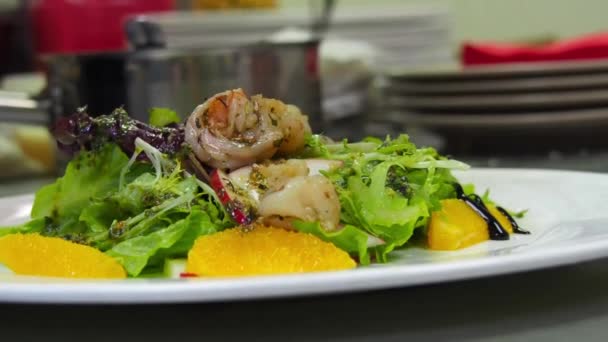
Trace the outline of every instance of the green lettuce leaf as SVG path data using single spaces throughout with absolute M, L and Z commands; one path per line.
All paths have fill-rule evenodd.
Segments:
M 337 247 L 351 254 L 357 255 L 359 261 L 362 265 L 366 265 L 370 263 L 370 258 L 367 247 L 368 243 L 369 235 L 355 226 L 347 225 L 338 231 L 330 232 L 326 231 L 318 222 L 312 222 L 296 221 L 292 224 L 296 230 L 313 235 L 325 241 L 333 244 Z
M 197 237 L 216 232 L 219 228 L 212 223 L 209 215 L 200 209 L 195 207 L 186 218 L 178 221 L 164 228 L 143 236 L 138 236 L 124 241 L 116 245 L 106 252 L 106 253 L 119 261 L 130 276 L 136 276 L 140 274 L 145 267 L 154 264 L 148 262 L 154 258 L 157 260 L 177 256 L 184 256 L 192 246 Z
M 155 107 L 150 110 L 149 119 L 149 123 L 153 126 L 159 127 L 163 127 L 172 124 L 176 124 L 181 122 L 181 119 L 178 114 L 174 111 L 170 109 L 166 108 Z
M 104 197 L 118 189 L 118 182 L 121 171 L 128 161 L 128 157 L 116 145 L 108 144 L 97 151 L 83 152 L 78 154 L 73 160 L 69 162 L 64 175 L 54 183 L 43 187 L 36 194 L 31 213 L 33 219 L 45 217 L 49 217 L 56 221 L 60 221 L 70 218 L 77 218 L 85 207 L 91 204 L 95 199 Z

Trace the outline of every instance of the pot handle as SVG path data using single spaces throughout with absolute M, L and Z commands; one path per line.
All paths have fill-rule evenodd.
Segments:
M 166 39 L 161 27 L 157 23 L 150 21 L 147 17 L 142 15 L 143 16 L 138 16 L 127 21 L 125 25 L 125 33 L 131 46 L 135 50 L 140 50 L 158 48 L 166 48 Z

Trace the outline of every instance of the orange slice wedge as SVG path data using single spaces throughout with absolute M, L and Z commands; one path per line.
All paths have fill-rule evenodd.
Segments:
M 17 274 L 26 275 L 77 278 L 126 278 L 126 273 L 122 266 L 114 259 L 95 248 L 71 242 L 60 238 L 44 237 L 38 234 L 11 234 L 0 238 L 0 262 Z
M 280 274 L 351 269 L 357 266 L 347 253 L 332 244 L 321 240 L 313 235 L 266 226 L 257 226 L 251 230 L 247 230 L 240 228 L 234 228 L 210 235 L 199 237 L 188 255 L 186 271 L 201 276 L 234 276 Z

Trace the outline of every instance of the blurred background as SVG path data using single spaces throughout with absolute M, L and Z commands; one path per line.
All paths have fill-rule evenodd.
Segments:
M 54 120 L 83 106 L 93 115 L 105 114 L 122 105 L 136 119 L 147 120 L 150 107 L 170 107 L 186 118 L 195 106 L 214 93 L 237 87 L 298 105 L 309 116 L 314 129 L 335 138 L 359 139 L 368 135 L 382 136 L 408 133 L 417 145 L 429 146 L 476 166 L 553 168 L 608 172 L 608 139 L 604 134 L 608 125 L 608 25 L 605 19 L 608 2 L 601 0 L 570 1 L 566 0 L 351 0 L 333 1 L 311 0 L 0 0 L 0 181 L 6 191 L 28 192 L 60 173 L 62 159 L 48 131 Z

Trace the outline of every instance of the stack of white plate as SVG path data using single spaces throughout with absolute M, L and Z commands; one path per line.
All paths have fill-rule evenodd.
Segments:
M 536 138 L 535 143 L 542 139 L 547 145 L 572 144 L 576 145 L 582 141 L 607 144 L 608 140 L 602 137 L 608 126 L 608 60 L 582 61 L 499 65 L 468 68 L 461 70 L 442 70 L 418 72 L 393 72 L 387 75 L 387 82 L 383 91 L 382 106 L 373 120 L 390 123 L 409 129 L 425 129 L 453 137 L 460 136 L 484 138 L 488 141 L 500 139 L 514 143 L 525 138 Z
M 387 6 L 369 6 L 349 7 L 337 5 L 327 35 L 327 39 L 346 39 L 369 43 L 379 51 L 378 66 L 407 67 L 434 64 L 447 64 L 453 61 L 451 50 L 451 20 L 449 14 L 445 9 L 437 7 Z M 311 13 L 304 8 L 267 11 L 226 11 L 201 13 L 181 12 L 149 16 L 149 20 L 157 22 L 162 28 L 169 48 L 199 48 L 246 44 L 267 39 L 276 33 L 286 28 L 309 29 L 312 21 Z
M 538 126 L 544 128 L 548 125 L 570 125 L 591 121 L 595 123 L 608 122 L 608 60 L 595 61 L 516 64 L 470 68 L 462 70 L 425 72 L 395 72 L 389 75 L 383 98 L 383 118 L 398 122 L 436 127 L 453 126 L 463 128 L 474 126 L 488 128 L 506 128 Z

